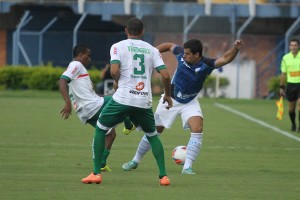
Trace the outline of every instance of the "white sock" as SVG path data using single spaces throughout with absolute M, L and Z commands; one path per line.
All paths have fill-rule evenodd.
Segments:
M 146 136 L 145 134 L 142 138 L 136 151 L 136 153 L 133 159 L 133 161 L 138 162 L 136 163 L 140 163 L 141 160 L 146 153 L 151 149 L 151 145 L 150 144 L 146 137 Z
M 203 133 L 195 133 L 191 132 L 191 136 L 189 142 L 187 146 L 187 152 L 184 167 L 183 165 L 183 169 L 193 168 L 192 167 L 193 161 L 195 160 L 198 155 L 199 154 L 202 142 L 202 137 Z
M 140 163 L 140 162 L 145 154 L 151 149 L 151 146 L 149 142 L 146 137 L 146 136 L 145 134 L 142 138 L 136 151 L 136 153 L 133 159 L 133 161 L 138 162 L 136 163 Z M 161 133 L 157 133 L 159 137 L 160 134 Z

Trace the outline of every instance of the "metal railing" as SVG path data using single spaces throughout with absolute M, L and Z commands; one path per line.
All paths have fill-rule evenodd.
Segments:
M 4 2 L 25 3 L 29 3 L 48 4 L 56 4 L 58 3 L 65 4 L 78 2 L 78 0 L 2 0 L 0 2 Z M 182 2 L 189 3 L 198 3 L 203 4 L 207 1 L 209 1 L 209 0 L 132 0 L 132 2 L 141 2 L 158 3 L 167 2 L 174 3 L 179 2 L 184 3 Z M 300 0 L 256 0 L 256 3 L 263 4 L 287 4 L 300 3 Z M 215 4 L 248 4 L 248 0 L 210 0 L 210 1 L 210 3 Z M 122 2 L 125 0 L 85 0 L 85 2 Z
M 261 97 L 261 95 L 260 91 L 261 87 L 265 85 L 266 79 L 262 85 L 262 81 L 267 72 L 272 72 L 273 74 L 273 76 L 280 73 L 279 63 L 282 58 L 284 54 L 284 44 L 285 40 L 283 38 L 276 46 L 276 47 L 271 50 L 256 66 L 257 72 L 258 74 L 256 78 L 256 95 L 257 97 Z M 262 71 L 259 71 L 260 68 L 264 68 Z M 268 64 L 267 67 L 264 67 L 265 64 L 266 66 L 266 62 Z M 276 56 L 274 60 L 274 58 L 271 58 L 275 56 Z

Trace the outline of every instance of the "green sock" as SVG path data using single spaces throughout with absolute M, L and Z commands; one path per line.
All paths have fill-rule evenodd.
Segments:
M 157 164 L 159 168 L 159 178 L 163 178 L 162 177 L 167 175 L 165 167 L 165 165 L 164 150 L 161 142 L 158 136 L 156 136 L 158 135 L 150 137 L 146 136 L 151 145 L 153 154 L 156 160 Z
M 110 153 L 110 150 L 106 149 L 104 149 L 104 150 L 101 163 L 101 168 L 105 167 L 106 165 L 106 161 Z
M 93 153 L 94 169 L 94 173 L 96 174 L 100 174 L 101 172 L 101 161 L 102 159 L 105 146 L 105 135 L 107 131 L 101 129 L 97 126 L 96 125 L 95 132 L 93 143 Z
M 127 117 L 124 119 L 124 124 L 126 129 L 131 130 L 133 128 L 133 124 L 130 119 L 131 118 Z

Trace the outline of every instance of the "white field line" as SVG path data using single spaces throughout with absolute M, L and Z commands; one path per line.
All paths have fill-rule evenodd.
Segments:
M 223 109 L 240 116 L 250 121 L 254 122 L 272 130 L 283 135 L 299 142 L 300 142 L 300 138 L 293 135 L 276 127 L 266 123 L 265 122 L 254 118 L 246 114 L 229 107 L 222 104 L 216 103 L 215 102 L 215 106 L 216 106 Z

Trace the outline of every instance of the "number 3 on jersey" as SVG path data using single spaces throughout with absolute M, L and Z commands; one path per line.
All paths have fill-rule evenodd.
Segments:
M 134 54 L 133 59 L 139 61 L 139 66 L 137 67 L 136 65 L 134 68 L 134 74 L 137 75 L 143 75 L 145 72 L 144 58 L 144 54 Z

